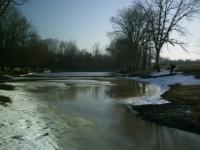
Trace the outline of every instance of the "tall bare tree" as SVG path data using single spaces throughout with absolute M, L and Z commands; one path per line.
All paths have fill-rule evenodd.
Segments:
M 148 43 L 151 39 L 149 29 L 149 25 L 148 18 L 145 11 L 144 12 L 143 7 L 140 2 L 138 2 L 133 5 L 120 11 L 117 15 L 116 17 L 112 17 L 111 20 L 114 25 L 114 31 L 113 33 L 117 39 L 121 38 L 122 40 L 126 39 L 127 41 L 126 43 L 128 44 L 131 51 L 130 55 L 131 57 L 131 61 L 130 66 L 131 70 L 138 69 L 140 64 L 142 55 L 144 56 L 142 60 L 146 61 L 146 56 L 148 47 Z
M 160 71 L 160 61 L 159 63 L 160 57 L 160 53 L 162 49 L 164 44 L 168 43 L 173 45 L 177 44 L 183 47 L 183 42 L 177 40 L 172 38 L 172 33 L 175 32 L 181 33 L 182 35 L 185 34 L 185 30 L 181 23 L 182 20 L 187 19 L 191 19 L 195 14 L 199 13 L 200 7 L 200 0 L 146 0 L 144 4 L 143 5 L 149 20 L 151 27 L 152 39 L 154 43 L 156 51 L 156 56 L 155 69 L 157 69 L 157 71 Z

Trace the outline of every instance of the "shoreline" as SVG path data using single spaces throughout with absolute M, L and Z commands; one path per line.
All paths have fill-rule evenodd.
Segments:
M 168 70 L 164 70 L 159 73 L 153 73 L 151 78 L 127 77 L 128 79 L 153 84 L 155 84 L 160 87 L 161 91 L 160 100 L 165 99 L 170 103 L 159 104 L 135 105 L 131 105 L 131 109 L 135 112 L 136 111 L 139 116 L 146 120 L 162 125 L 191 132 L 198 134 L 200 134 L 200 94 L 199 96 L 200 90 L 200 80 L 195 78 L 193 75 L 185 75 L 180 72 L 174 75 L 168 76 L 166 75 L 170 72 Z M 196 89 L 196 93 L 194 93 L 195 91 Z M 184 97 L 185 95 L 185 99 L 183 99 Z

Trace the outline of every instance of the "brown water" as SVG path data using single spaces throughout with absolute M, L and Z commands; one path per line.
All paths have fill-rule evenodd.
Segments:
M 200 136 L 195 134 L 153 124 L 145 121 L 141 119 L 127 108 L 126 100 L 134 99 L 134 97 L 149 96 L 159 94 L 159 88 L 154 85 L 148 85 L 129 80 L 113 79 L 105 79 L 104 78 L 91 80 L 81 79 L 58 80 L 44 81 L 25 82 L 9 83 L 16 86 L 17 90 L 13 92 L 4 91 L 0 91 L 0 95 L 10 96 L 13 100 L 13 104 L 6 108 L 0 107 L 0 149 L 42 149 L 87 150 L 175 150 L 179 149 L 184 150 L 199 150 L 200 146 Z

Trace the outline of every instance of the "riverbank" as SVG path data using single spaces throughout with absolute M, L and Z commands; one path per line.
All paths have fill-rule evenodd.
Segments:
M 200 80 L 196 79 L 193 75 L 188 75 L 189 73 L 186 75 L 181 72 L 178 72 L 174 75 L 170 76 L 168 70 L 163 70 L 159 73 L 153 73 L 151 78 L 146 78 L 146 79 L 135 77 L 131 77 L 130 79 L 149 83 L 158 85 L 161 89 L 162 93 L 160 99 L 164 99 L 170 102 L 160 105 L 145 105 L 137 106 L 133 105 L 131 106 L 133 110 L 139 112 L 138 115 L 142 117 L 143 119 L 148 120 L 154 122 L 158 124 L 165 125 L 174 128 L 176 128 L 200 134 Z M 198 77 L 198 70 L 195 76 Z

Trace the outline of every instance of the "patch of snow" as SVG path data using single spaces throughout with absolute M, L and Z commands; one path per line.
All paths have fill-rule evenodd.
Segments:
M 92 77 L 105 76 L 109 76 L 112 74 L 109 72 L 61 72 L 57 73 L 45 72 L 46 73 L 41 73 L 35 74 L 36 76 L 47 77 Z
M 146 98 L 144 97 L 140 100 L 135 99 L 129 100 L 129 104 L 130 103 L 134 105 L 138 105 L 155 104 L 163 104 L 168 102 L 168 101 L 161 98 L 160 96 L 161 95 L 168 90 L 169 90 L 171 84 L 172 85 L 176 84 L 185 85 L 200 85 L 200 80 L 195 78 L 193 75 L 184 75 L 180 72 L 175 75 L 167 76 L 160 76 L 162 75 L 166 75 L 170 74 L 170 71 L 168 70 L 162 70 L 161 72 L 157 73 L 152 73 L 153 78 L 145 78 L 145 79 L 138 77 L 125 77 L 125 78 L 142 82 L 145 82 L 151 84 L 155 84 L 160 87 L 160 94 L 159 96 L 153 97 L 148 97 Z M 157 76 L 159 77 L 156 77 Z M 155 77 L 157 78 L 154 78 Z
M 10 79 L 14 79 L 15 78 L 9 75 L 3 75 L 3 77 L 10 78 Z
M 155 76 L 156 77 L 157 76 L 166 75 L 170 74 L 169 70 L 166 70 L 164 69 L 159 72 L 155 72 L 151 73 L 151 76 Z
M 160 96 L 156 95 L 154 96 L 146 96 L 138 97 L 127 99 L 126 98 L 126 103 L 129 104 L 137 106 L 138 105 L 157 105 L 169 103 L 170 102 L 164 99 L 158 97 Z
M 174 84 L 189 85 L 200 85 L 200 80 L 195 78 L 193 75 L 184 75 L 179 73 L 179 74 L 168 76 L 163 76 L 155 78 L 147 78 L 145 79 L 137 77 L 128 77 L 126 78 L 136 80 L 138 81 L 152 83 L 156 84 L 162 88 L 165 88 L 169 86 Z M 157 74 L 155 73 L 153 74 L 154 76 L 158 76 L 162 74 L 162 75 L 169 74 L 169 70 L 164 70 L 163 73 L 157 73 Z
M 65 80 L 61 82 L 65 83 L 67 85 L 83 86 L 95 86 L 106 85 L 104 86 L 112 85 L 116 85 L 110 82 L 111 81 L 106 81 L 92 80 Z
M 11 85 L 19 87 L 25 87 L 27 89 L 33 89 L 31 90 L 37 89 L 42 87 L 46 87 L 50 86 L 52 87 L 63 88 L 61 89 L 66 88 L 70 87 L 65 84 L 66 83 L 58 82 L 49 82 L 41 81 L 40 83 L 39 81 L 39 85 L 37 82 L 6 82 L 10 85 Z
M 21 89 L 17 89 L 19 90 L 11 91 L 4 91 L 0 90 L 0 95 L 7 96 L 11 98 L 12 100 L 12 105 L 7 106 L 9 107 L 4 107 L 0 105 L 0 121 L 2 125 L 0 127 L 1 131 L 0 132 L 0 145 L 1 149 L 7 149 L 11 150 L 18 149 L 29 149 L 27 150 L 43 149 L 54 150 L 59 148 L 59 147 L 56 143 L 53 135 L 51 136 L 46 136 L 41 139 L 37 140 L 37 135 L 44 132 L 44 128 L 47 124 L 43 121 L 41 113 L 37 112 L 40 107 L 46 107 L 45 104 L 39 103 L 37 102 L 37 98 L 30 94 L 31 93 L 26 92 Z M 51 132 L 50 129 L 48 132 L 52 133 Z
M 20 75 L 20 77 L 29 76 L 35 75 L 37 73 L 33 72 L 31 72 L 29 73 Z

